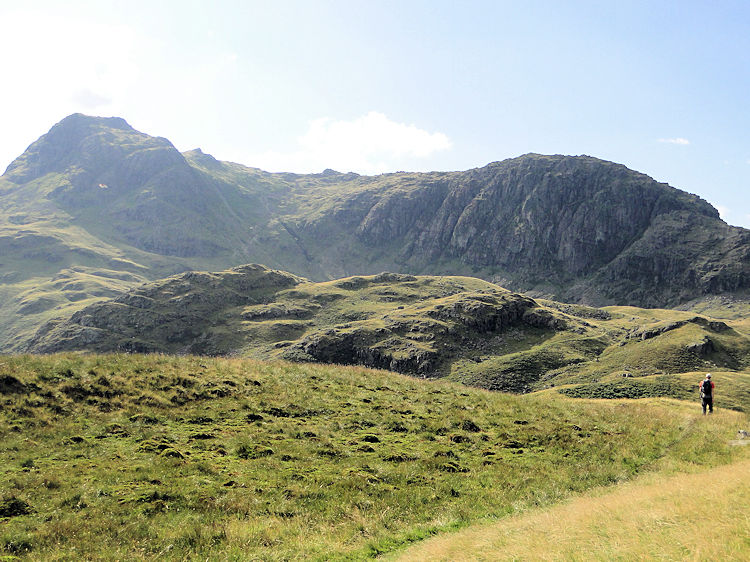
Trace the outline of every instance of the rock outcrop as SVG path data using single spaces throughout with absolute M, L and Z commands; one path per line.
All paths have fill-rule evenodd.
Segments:
M 70 320 L 49 322 L 39 330 L 29 344 L 29 350 L 39 353 L 49 353 L 67 350 L 150 352 L 186 352 L 221 355 L 236 351 L 237 341 L 230 333 L 222 342 L 220 338 L 212 338 L 210 329 L 222 323 L 221 316 L 230 310 L 267 301 L 279 291 L 295 285 L 303 280 L 288 273 L 276 271 L 257 265 L 245 265 L 222 273 L 189 272 L 141 287 L 116 298 L 89 306 L 73 314 Z

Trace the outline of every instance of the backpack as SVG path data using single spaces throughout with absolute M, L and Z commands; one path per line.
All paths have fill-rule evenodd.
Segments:
M 702 384 L 702 391 L 703 395 L 707 397 L 711 397 L 712 395 L 712 382 L 709 380 L 704 380 Z

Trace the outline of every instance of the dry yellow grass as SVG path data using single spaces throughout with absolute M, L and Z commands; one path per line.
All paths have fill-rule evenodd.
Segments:
M 422 561 L 509 560 L 750 560 L 750 459 L 699 473 L 664 476 L 655 475 L 619 486 L 614 490 L 578 498 L 547 510 L 513 517 L 491 524 L 474 526 L 459 532 L 434 538 L 414 546 L 397 559 Z M 708 530 L 711 538 L 705 537 Z

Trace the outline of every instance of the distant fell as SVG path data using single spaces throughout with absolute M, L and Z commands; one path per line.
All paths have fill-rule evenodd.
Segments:
M 26 151 L 9 165 L 4 174 L 5 178 L 14 183 L 24 183 L 48 173 L 73 166 L 78 166 L 83 162 L 89 164 L 106 155 L 94 149 L 96 144 L 104 144 L 92 142 L 96 136 L 103 136 L 113 140 L 115 131 L 119 131 L 126 135 L 140 136 L 145 141 L 153 138 L 137 132 L 123 119 L 118 117 L 90 117 L 77 113 L 67 117 L 51 128 L 49 132 L 30 145 Z M 102 158 L 98 164 L 103 167 L 111 163 Z M 120 144 L 110 142 L 110 147 Z
M 467 171 L 418 173 L 403 172 L 369 177 L 327 170 L 319 174 L 274 173 L 219 160 L 197 149 L 182 154 L 167 140 L 138 132 L 119 117 L 103 118 L 74 114 L 62 120 L 17 158 L 0 179 L 0 350 L 20 348 L 40 325 L 141 283 L 190 270 L 218 271 L 254 261 L 317 281 L 389 271 L 414 275 L 461 275 L 477 277 L 529 295 L 593 305 L 625 305 L 671 307 L 719 295 L 745 299 L 750 287 L 750 231 L 725 224 L 708 202 L 618 164 L 591 157 L 529 154 Z

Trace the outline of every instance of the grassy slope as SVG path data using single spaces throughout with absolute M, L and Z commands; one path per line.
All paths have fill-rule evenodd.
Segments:
M 170 221 L 171 240 L 199 235 L 202 241 L 224 248 L 229 244 L 228 234 L 217 225 L 230 221 L 237 232 L 231 232 L 235 250 L 193 257 L 162 255 L 134 247 L 132 242 L 123 238 L 123 232 L 131 230 L 130 219 L 116 215 L 116 208 L 127 210 L 135 207 L 138 200 L 151 193 L 153 186 L 136 187 L 107 204 L 80 198 L 81 208 L 65 210 L 51 195 L 56 189 L 69 188 L 78 168 L 47 174 L 20 186 L 0 178 L 0 271 L 0 350 L 18 351 L 40 326 L 49 320 L 65 317 L 89 304 L 123 292 L 144 282 L 187 270 L 218 270 L 250 261 L 301 271 L 323 278 L 329 277 L 324 264 L 315 265 L 306 255 L 307 250 L 292 235 L 300 221 L 315 221 L 318 216 L 313 210 L 316 203 L 329 211 L 342 196 L 364 189 L 370 199 L 389 186 L 378 179 L 353 177 L 351 181 L 342 180 L 342 174 L 331 177 L 317 175 L 271 174 L 236 164 L 219 162 L 207 155 L 193 151 L 183 155 L 207 183 L 209 194 L 221 203 L 222 216 L 214 226 L 201 224 L 192 215 Z M 79 269 L 87 271 L 87 283 L 80 284 L 74 299 L 56 283 L 60 276 L 70 276 Z M 118 138 L 132 136 L 117 130 L 109 132 Z M 363 246 L 350 249 L 356 255 L 363 255 Z M 340 226 L 333 220 L 337 235 L 344 236 Z M 280 217 L 269 220 L 267 214 L 279 212 Z M 110 280 L 119 275 L 121 282 L 114 285 Z M 106 221 L 101 221 L 104 207 L 108 213 Z M 126 144 L 137 147 L 137 138 Z M 146 234 L 153 229 L 137 227 Z
M 322 283 L 312 283 L 297 279 L 294 285 L 277 283 L 260 294 L 253 292 L 257 285 L 278 274 L 259 265 L 240 269 L 198 276 L 193 274 L 166 279 L 141 288 L 127 299 L 85 312 L 88 320 L 69 323 L 47 333 L 34 350 L 41 351 L 76 348 L 97 351 L 116 351 L 137 344 L 142 349 L 172 353 L 185 351 L 210 355 L 238 354 L 261 359 L 287 359 L 351 364 L 363 359 L 356 351 L 378 356 L 367 364 L 418 373 L 391 364 L 391 360 L 403 362 L 420 355 L 429 356 L 432 366 L 420 375 L 447 374 L 447 368 L 458 355 L 465 358 L 510 351 L 521 345 L 500 337 L 499 323 L 519 325 L 517 332 L 526 340 L 529 332 L 550 335 L 555 331 L 535 329 L 523 320 L 516 311 L 532 307 L 534 302 L 476 278 L 383 275 L 351 278 Z M 96 339 L 69 341 L 70 334 L 80 334 L 92 327 L 96 328 Z M 546 313 L 555 318 L 555 311 Z M 329 352 L 340 356 L 329 357 Z
M 696 323 L 690 322 L 645 340 L 639 337 L 640 333 L 695 318 L 694 312 L 626 307 L 608 307 L 603 309 L 611 314 L 611 320 L 594 321 L 610 341 L 595 360 L 549 371 L 542 381 L 549 387 L 553 386 L 568 396 L 595 398 L 639 398 L 653 396 L 664 396 L 699 401 L 698 384 L 707 371 L 713 372 L 717 386 L 716 406 L 750 412 L 750 341 L 745 318 L 730 316 L 722 313 L 727 308 L 715 306 L 707 310 L 699 306 L 700 312 L 712 312 L 716 317 L 702 316 L 709 320 L 723 319 L 728 328 L 716 331 Z M 688 350 L 689 346 L 710 339 L 714 350 L 702 355 Z
M 220 269 L 248 261 L 239 249 L 185 257 L 164 255 L 136 247 L 133 237 L 143 236 L 147 243 L 152 230 L 156 239 L 179 245 L 179 240 L 199 236 L 203 243 L 223 248 L 231 237 L 236 248 L 243 247 L 245 229 L 252 229 L 269 205 L 262 197 L 272 198 L 286 185 L 269 174 L 252 173 L 244 167 L 240 179 L 244 186 L 224 184 L 220 173 L 215 180 L 201 174 L 203 169 L 196 164 L 194 181 L 203 180 L 213 208 L 219 206 L 214 223 L 206 224 L 204 208 L 197 213 L 180 209 L 180 193 L 184 177 L 160 177 L 155 186 L 143 179 L 109 177 L 122 163 L 115 157 L 111 163 L 112 151 L 147 159 L 154 145 L 162 142 L 133 131 L 124 131 L 103 126 L 92 145 L 103 150 L 106 158 L 93 157 L 84 168 L 99 180 L 112 184 L 109 188 L 82 190 L 76 178 L 83 170 L 75 165 L 44 174 L 26 183 L 16 184 L 0 178 L 0 347 L 7 351 L 18 351 L 40 326 L 49 320 L 67 316 L 89 304 L 123 292 L 144 282 L 191 269 Z M 156 210 L 161 220 L 156 226 L 136 221 L 147 221 L 135 210 L 140 200 L 164 204 Z M 72 296 L 59 282 L 61 277 L 74 278 L 78 271 L 85 271 L 86 279 L 76 279 L 77 287 Z M 224 222 L 229 222 L 244 235 L 237 241 L 223 229 Z M 58 194 L 71 190 L 78 190 L 64 202 Z M 256 260 L 270 255 L 256 250 Z M 156 173 L 145 165 L 143 174 Z M 103 161 L 105 170 L 95 169 Z M 29 165 L 22 162 L 21 173 Z M 137 220 L 127 213 L 135 213 Z M 262 243 L 255 248 L 262 250 Z
M 76 311 L 86 306 L 123 293 L 135 283 L 146 280 L 135 274 L 110 269 L 76 266 L 72 268 L 62 269 L 50 278 L 33 278 L 11 285 L 0 285 L 0 298 L 6 305 L 2 311 L 3 320 L 0 324 L 0 338 L 10 350 L 19 347 L 29 340 L 40 326 L 50 320 L 71 315 Z
M 601 310 L 611 314 L 611 319 L 588 321 L 601 331 L 602 338 L 607 344 L 595 361 L 567 369 L 562 369 L 552 373 L 558 383 L 569 382 L 584 382 L 592 380 L 610 380 L 626 372 L 634 376 L 687 372 L 724 366 L 740 369 L 750 365 L 750 339 L 736 328 L 737 321 L 727 321 L 728 330 L 718 331 L 688 320 L 696 318 L 696 313 L 659 309 L 643 309 L 632 307 L 607 307 Z M 707 337 L 714 343 L 715 351 L 702 355 L 688 350 L 689 345 L 702 342 Z M 653 330 L 681 322 L 687 323 L 644 340 L 640 336 L 641 332 Z
M 161 256 L 140 250 L 113 238 L 70 224 L 71 216 L 47 197 L 56 186 L 69 184 L 65 174 L 48 174 L 18 189 L 16 185 L 10 194 L 3 198 L 0 219 L 0 348 L 16 351 L 39 327 L 49 320 L 67 316 L 89 304 L 115 296 L 150 279 L 193 268 L 221 268 L 227 266 L 227 260 L 196 259 Z M 4 186 L 8 189 L 9 181 L 0 184 L 0 196 Z
M 725 444 L 747 419 L 744 414 L 722 410 L 706 424 L 695 406 L 662 399 L 632 402 L 572 400 L 553 395 L 512 396 L 471 389 L 443 381 L 425 382 L 377 370 L 191 357 L 119 355 L 0 356 L 0 443 L 3 522 L 0 528 L 0 549 L 28 559 L 224 559 L 365 558 L 441 531 L 558 502 L 593 487 L 623 482 L 642 472 L 680 470 L 731 462 L 741 452 Z
M 524 560 L 686 560 L 741 560 L 750 558 L 750 519 L 745 515 L 750 501 L 750 460 L 741 460 L 732 464 L 694 473 L 673 475 L 649 475 L 611 491 L 599 491 L 548 509 L 537 510 L 488 525 L 478 525 L 454 534 L 448 534 L 414 546 L 397 558 L 401 561 Z

